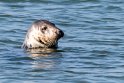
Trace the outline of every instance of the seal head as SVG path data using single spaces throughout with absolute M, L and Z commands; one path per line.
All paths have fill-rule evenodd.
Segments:
M 27 49 L 32 48 L 56 48 L 58 45 L 58 41 L 61 37 L 65 36 L 64 35 L 63 31 L 56 27 L 55 24 L 50 22 L 51 21 L 43 20 L 38 20 L 34 22 L 28 30 L 24 41 L 22 47 Z

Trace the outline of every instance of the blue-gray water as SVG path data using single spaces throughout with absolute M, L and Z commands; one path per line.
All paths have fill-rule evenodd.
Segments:
M 124 0 L 0 0 L 0 83 L 124 83 Z M 42 19 L 40 18 L 49 20 L 56 24 L 56 25 L 65 32 L 65 36 L 59 42 L 59 48 L 55 52 L 47 53 L 42 53 L 32 54 L 29 52 L 25 52 L 21 47 L 23 41 L 27 30 L 31 23 L 37 19 Z

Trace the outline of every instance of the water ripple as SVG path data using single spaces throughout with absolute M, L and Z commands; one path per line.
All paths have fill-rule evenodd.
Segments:
M 124 15 L 123 11 L 124 7 L 123 5 L 124 1 L 122 0 L 63 0 L 59 1 L 55 0 L 1 0 L 0 3 L 0 33 L 0 72 L 1 70 L 0 76 L 0 80 L 2 83 L 6 83 L 10 82 L 15 83 L 19 82 L 24 83 L 22 82 L 29 83 L 33 82 L 42 83 L 40 82 L 47 83 L 64 83 L 62 82 L 69 83 L 123 83 L 124 71 L 123 72 L 124 62 L 124 54 L 123 50 L 124 48 L 123 29 L 124 23 L 123 18 L 124 20 L 123 14 Z M 65 32 L 65 36 L 59 42 L 59 49 L 52 51 L 48 50 L 26 51 L 20 48 L 22 44 L 27 30 L 31 23 L 37 19 L 46 19 L 51 21 L 56 24 L 56 26 L 63 30 Z

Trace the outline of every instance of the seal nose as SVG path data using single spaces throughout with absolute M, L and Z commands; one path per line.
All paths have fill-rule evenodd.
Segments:
M 59 30 L 60 37 L 63 37 L 64 36 L 64 32 L 61 30 Z

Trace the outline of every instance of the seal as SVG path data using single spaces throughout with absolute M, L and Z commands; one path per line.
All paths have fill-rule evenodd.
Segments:
M 55 24 L 49 21 L 45 20 L 36 20 L 31 26 L 28 30 L 22 46 L 22 47 L 26 49 L 39 48 L 57 48 L 58 46 L 58 40 L 62 37 L 64 36 L 64 32 L 55 26 Z

